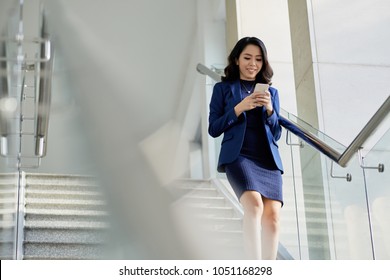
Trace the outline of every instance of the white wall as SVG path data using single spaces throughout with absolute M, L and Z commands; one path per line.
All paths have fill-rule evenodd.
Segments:
M 283 0 L 276 1 L 262 0 L 238 0 L 237 5 L 239 26 L 238 31 L 239 38 L 247 36 L 254 36 L 259 38 L 265 43 L 268 53 L 270 63 L 274 70 L 273 86 L 279 90 L 281 107 L 292 113 L 296 114 L 296 103 L 292 56 L 287 1 Z
M 312 31 L 312 47 L 317 74 L 317 99 L 320 103 L 321 113 L 320 117 L 322 128 L 327 134 L 345 145 L 349 145 L 354 138 L 390 93 L 390 56 L 388 55 L 390 47 L 390 37 L 389 33 L 390 19 L 389 13 L 390 7 L 390 2 L 386 0 L 376 0 L 372 1 L 360 0 L 350 0 L 342 1 L 330 0 L 326 1 L 310 0 L 309 5 L 310 20 Z

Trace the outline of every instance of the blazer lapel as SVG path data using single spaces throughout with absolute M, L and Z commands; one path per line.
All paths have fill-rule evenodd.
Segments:
M 237 104 L 240 102 L 241 102 L 242 97 L 241 96 L 241 90 L 240 81 L 238 80 L 231 83 L 231 89 L 234 99 Z

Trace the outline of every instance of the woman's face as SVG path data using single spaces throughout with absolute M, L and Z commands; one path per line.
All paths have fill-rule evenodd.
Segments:
M 263 64 L 263 60 L 261 52 L 260 47 L 250 44 L 244 48 L 239 57 L 237 61 L 236 61 L 239 68 L 240 78 L 240 79 L 247 80 L 255 80 L 256 76 L 259 72 L 261 69 Z

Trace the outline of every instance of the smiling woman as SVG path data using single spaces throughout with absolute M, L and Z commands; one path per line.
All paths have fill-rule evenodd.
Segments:
M 254 91 L 256 82 L 269 85 L 274 72 L 269 64 L 265 44 L 256 37 L 245 37 L 238 41 L 228 57 L 228 65 L 225 69 L 225 75 L 220 83 L 215 84 L 210 104 L 209 125 L 209 134 L 213 137 L 217 137 L 224 133 L 218 165 L 218 171 L 226 173 L 228 180 L 244 209 L 243 229 L 244 233 L 244 243 L 248 259 L 276 259 L 278 245 L 279 225 L 279 215 L 280 209 L 283 204 L 282 189 L 282 178 L 283 168 L 276 142 L 281 137 L 281 128 L 278 121 L 279 107 L 278 91 L 271 86 L 264 92 Z

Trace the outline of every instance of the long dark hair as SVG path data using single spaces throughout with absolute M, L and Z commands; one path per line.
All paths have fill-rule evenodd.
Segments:
M 263 65 L 256 77 L 256 82 L 271 84 L 271 80 L 273 76 L 273 70 L 270 65 L 268 60 L 267 51 L 265 46 L 263 42 L 259 39 L 255 37 L 244 37 L 238 41 L 232 50 L 228 58 L 228 65 L 224 70 L 225 76 L 221 77 L 223 81 L 232 81 L 236 80 L 240 78 L 239 68 L 237 64 L 237 59 L 238 61 L 240 55 L 246 46 L 250 44 L 254 45 L 259 47 L 262 53 Z

